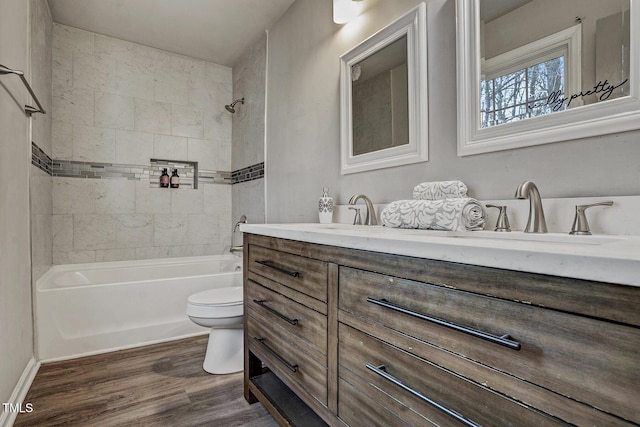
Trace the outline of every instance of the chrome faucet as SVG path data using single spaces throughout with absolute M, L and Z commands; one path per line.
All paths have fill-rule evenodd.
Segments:
M 361 199 L 364 200 L 366 207 L 366 214 L 364 224 L 367 225 L 378 225 L 375 210 L 371 201 L 366 195 L 362 194 L 353 195 L 349 201 L 349 204 L 354 205 Z
M 530 181 L 525 181 L 517 187 L 515 194 L 515 198 L 522 199 L 528 198 L 530 202 L 530 205 L 528 221 L 524 231 L 530 233 L 547 233 L 547 228 L 542 204 L 540 194 L 536 185 Z
M 242 245 L 234 246 L 233 243 L 233 239 L 235 231 L 239 228 L 240 224 L 246 224 L 247 220 L 246 215 L 241 215 L 240 219 L 235 224 L 232 230 L 231 239 L 231 243 L 230 252 L 241 252 L 243 251 L 243 247 Z

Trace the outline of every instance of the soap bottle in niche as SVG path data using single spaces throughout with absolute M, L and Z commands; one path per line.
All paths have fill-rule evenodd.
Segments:
M 168 188 L 170 184 L 170 178 L 167 172 L 167 168 L 164 168 L 161 176 L 160 177 L 160 187 L 164 188 Z
M 176 169 L 174 169 L 171 176 L 170 180 L 170 184 L 171 188 L 178 188 L 180 184 L 180 179 Z
M 323 192 L 322 196 L 319 200 L 318 206 L 319 214 L 319 222 L 323 224 L 328 224 L 332 222 L 333 216 L 334 203 L 333 198 L 328 195 L 328 188 L 323 187 Z

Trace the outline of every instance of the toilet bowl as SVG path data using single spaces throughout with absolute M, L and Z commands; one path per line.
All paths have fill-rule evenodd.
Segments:
M 242 371 L 244 365 L 243 356 L 243 289 L 240 285 L 203 291 L 191 295 L 188 299 L 186 312 L 189 318 L 195 323 L 201 326 L 210 328 L 209 337 L 203 368 L 207 372 L 214 374 L 224 374 Z

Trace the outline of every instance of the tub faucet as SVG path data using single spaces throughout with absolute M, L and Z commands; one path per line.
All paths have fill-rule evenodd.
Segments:
M 517 187 L 515 194 L 515 198 L 522 199 L 528 198 L 530 202 L 530 205 L 528 221 L 524 231 L 530 233 L 547 233 L 547 228 L 542 204 L 540 194 L 536 185 L 530 181 L 525 181 Z
M 366 214 L 364 224 L 367 225 L 378 225 L 375 210 L 371 201 L 366 195 L 362 194 L 353 195 L 349 201 L 349 204 L 354 205 L 361 199 L 364 200 L 366 207 Z
M 236 222 L 233 228 L 231 238 L 231 243 L 230 252 L 241 252 L 243 251 L 243 247 L 242 245 L 236 246 L 233 245 L 233 236 L 235 232 L 238 228 L 240 224 L 246 224 L 247 220 L 246 215 L 242 215 L 239 220 L 240 221 Z

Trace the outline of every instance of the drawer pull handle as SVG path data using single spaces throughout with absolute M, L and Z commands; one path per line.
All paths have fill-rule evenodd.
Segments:
M 295 373 L 298 369 L 298 365 L 293 365 L 289 363 L 281 356 L 267 345 L 264 341 L 265 341 L 265 338 L 262 338 L 254 337 L 254 340 L 261 344 L 262 347 L 279 361 L 283 364 L 290 370 Z
M 480 425 L 466 418 L 459 413 L 435 401 L 416 390 L 405 384 L 397 378 L 386 372 L 384 365 L 375 366 L 371 364 L 366 364 L 367 369 L 372 371 L 382 377 L 425 402 L 431 405 L 450 416 L 454 418 L 463 424 L 470 427 L 481 427 Z
M 270 307 L 265 304 L 267 302 L 264 300 L 259 300 L 253 299 L 253 302 L 258 305 L 275 315 L 279 317 L 287 322 L 292 325 L 297 325 L 299 321 L 298 319 L 292 319 Z
M 270 268 L 293 277 L 299 277 L 300 273 L 296 271 L 290 271 L 274 265 L 268 261 L 262 260 L 256 260 L 255 262 L 262 265 Z
M 368 296 L 366 301 L 387 308 L 427 321 L 464 333 L 507 347 L 514 350 L 520 350 L 521 346 L 519 342 L 513 340 L 511 336 L 507 334 L 500 336 L 493 335 L 488 333 L 471 328 L 455 324 L 438 318 L 425 315 L 392 303 L 384 299 L 376 299 Z

